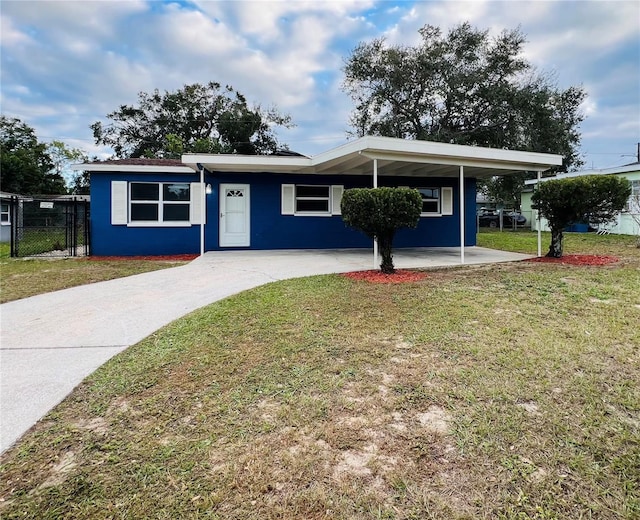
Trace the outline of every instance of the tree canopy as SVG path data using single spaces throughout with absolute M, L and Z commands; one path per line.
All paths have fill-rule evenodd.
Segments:
M 422 197 L 416 189 L 383 187 L 381 188 L 358 188 L 346 190 L 343 195 L 341 202 L 341 210 L 343 221 L 348 225 L 365 233 L 370 239 L 377 239 L 382 259 L 381 268 L 383 273 L 390 274 L 395 272 L 392 257 L 392 247 L 393 239 L 397 230 L 403 227 L 413 228 L 417 226 L 422 208 Z
M 67 192 L 64 179 L 54 168 L 54 163 L 49 153 L 47 144 L 39 142 L 34 129 L 23 122 L 19 119 L 0 116 L 0 169 L 1 173 L 0 182 L 0 189 L 5 192 L 27 195 L 44 194 L 63 194 Z
M 91 125 L 96 144 L 111 146 L 118 158 L 150 157 L 179 158 L 182 153 L 213 153 L 268 154 L 286 146 L 279 144 L 272 128 L 278 126 L 291 127 L 290 116 L 279 114 L 275 108 L 266 110 L 258 106 L 250 108 L 245 97 L 229 86 L 223 87 L 218 83 L 210 82 L 205 85 L 197 84 L 187 85 L 174 92 L 155 90 L 151 93 L 139 92 L 136 106 L 122 105 L 105 117 L 111 121 L 106 125 L 99 121 Z
M 89 194 L 89 172 L 69 172 L 69 165 L 75 163 L 82 163 L 89 160 L 87 155 L 82 149 L 70 147 L 63 142 L 58 140 L 54 140 L 47 145 L 47 150 L 53 165 L 53 171 L 64 179 L 67 185 L 69 193 L 74 195 Z
M 360 43 L 346 60 L 343 89 L 352 97 L 356 105 L 351 117 L 353 132 L 359 136 L 370 134 L 402 138 L 560 154 L 565 158 L 562 170 L 577 168 L 582 164 L 578 150 L 580 135 L 578 127 L 583 118 L 579 108 L 586 95 L 582 87 L 557 88 L 547 74 L 537 74 L 522 55 L 525 36 L 518 30 L 505 31 L 493 39 L 487 30 L 483 31 L 464 23 L 452 29 L 444 36 L 438 27 L 426 25 L 420 30 L 421 42 L 416 46 L 390 46 L 382 39 Z
M 614 219 L 626 204 L 631 194 L 631 185 L 628 180 L 611 175 L 588 175 L 570 178 L 550 180 L 539 183 L 532 197 L 532 207 L 540 212 L 541 216 L 547 219 L 552 234 L 548 257 L 561 257 L 563 253 L 563 230 L 571 224 L 581 222 L 596 224 L 610 221 Z

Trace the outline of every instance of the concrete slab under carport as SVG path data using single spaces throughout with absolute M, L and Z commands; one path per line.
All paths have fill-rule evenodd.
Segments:
M 0 305 L 0 452 L 4 451 L 63 399 L 85 378 L 113 356 L 146 337 L 165 325 L 199 308 L 239 292 L 271 282 L 304 276 L 373 269 L 371 249 L 352 249 L 348 250 L 313 250 L 227 251 L 209 252 L 186 265 L 44 294 Z M 453 247 L 402 249 L 394 251 L 394 261 L 397 268 L 430 268 L 460 265 L 460 249 Z M 465 264 L 482 264 L 523 260 L 532 256 L 475 247 L 465 248 Z
M 374 265 L 372 250 L 368 249 L 314 249 L 310 250 L 276 250 L 254 251 L 245 250 L 225 251 L 211 251 L 206 253 L 196 261 L 205 264 L 210 264 L 219 268 L 225 266 L 231 269 L 242 268 L 236 262 L 243 262 L 248 259 L 259 258 L 267 264 L 264 268 L 277 274 L 278 279 L 283 279 L 314 274 L 324 274 L 345 272 L 356 270 L 378 269 L 380 265 Z M 446 267 L 474 264 L 483 264 L 524 260 L 536 256 L 477 247 L 465 247 L 465 264 L 460 263 L 460 247 L 434 247 L 432 248 L 410 248 L 394 249 L 393 254 L 394 266 L 399 269 Z M 313 273 L 308 270 L 312 264 Z

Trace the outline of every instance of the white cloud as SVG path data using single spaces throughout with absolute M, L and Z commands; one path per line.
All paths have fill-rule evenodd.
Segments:
M 16 27 L 12 19 L 5 15 L 0 14 L 0 40 L 3 48 L 12 47 L 29 44 L 31 41 L 31 37 Z
M 233 86 L 251 101 L 267 106 L 274 104 L 300 124 L 296 129 L 278 131 L 283 140 L 302 153 L 316 153 L 345 140 L 351 101 L 340 89 L 343 60 L 360 41 L 385 36 L 390 44 L 413 45 L 419 41 L 418 29 L 427 23 L 447 29 L 465 20 L 480 28 L 487 28 L 494 34 L 521 26 L 529 41 L 525 46 L 526 57 L 542 70 L 555 71 L 560 87 L 584 84 L 590 95 L 583 108 L 589 116 L 584 125 L 586 149 L 595 149 L 589 139 L 603 139 L 603 132 L 618 133 L 626 139 L 638 128 L 631 122 L 639 110 L 638 50 L 640 6 L 637 2 L 527 2 L 377 1 L 204 1 L 173 3 L 136 0 L 92 2 L 53 1 L 43 2 L 2 0 L 2 86 L 1 99 L 3 112 L 22 118 L 47 136 L 72 138 L 96 153 L 88 126 L 122 104 L 135 104 L 138 91 L 174 90 L 188 83 L 215 81 Z

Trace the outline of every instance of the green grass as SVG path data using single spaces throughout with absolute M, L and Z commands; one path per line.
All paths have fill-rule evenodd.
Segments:
M 31 228 L 22 230 L 22 237 L 17 244 L 18 254 L 21 257 L 26 257 L 38 255 L 54 251 L 61 251 L 67 249 L 66 228 L 62 227 L 44 227 L 40 228 Z M 84 245 L 84 236 L 82 230 L 78 229 L 77 245 L 80 247 Z
M 593 233 L 564 233 L 565 239 L 564 254 L 618 254 L 637 247 L 636 237 L 624 235 L 608 235 L 600 236 Z M 531 254 L 537 254 L 537 233 L 523 230 L 515 231 L 490 231 L 482 229 L 477 236 L 477 245 L 482 247 Z M 541 232 L 542 252 L 543 256 L 548 251 L 551 238 L 550 232 Z
M 91 260 L 84 258 L 34 259 L 15 259 L 9 258 L 9 253 L 5 254 L 4 243 L 0 253 L 0 304 L 23 298 L 85 284 L 108 280 L 181 265 L 185 263 L 181 261 L 124 259 L 120 260 Z
M 623 262 L 605 267 L 576 267 L 528 262 L 434 270 L 420 283 L 380 285 L 352 281 L 340 276 L 321 276 L 273 283 L 211 305 L 171 324 L 108 362 L 84 382 L 0 460 L 0 517 L 5 518 L 175 518 L 512 519 L 639 518 L 640 510 L 640 250 L 604 241 L 570 246 L 583 254 L 597 248 L 622 256 Z

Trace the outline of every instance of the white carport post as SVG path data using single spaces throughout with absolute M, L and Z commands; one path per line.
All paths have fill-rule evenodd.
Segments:
M 541 235 L 541 221 L 540 214 L 539 210 L 535 210 L 537 211 L 537 222 L 538 220 L 537 227 L 537 256 L 540 257 L 542 256 Z M 537 184 L 535 189 L 539 188 L 541 180 L 541 171 L 537 171 Z
M 374 239 L 373 246 L 373 268 L 374 270 L 378 268 L 378 261 L 379 263 L 378 254 L 378 243 L 376 239 Z M 373 158 L 373 188 L 378 188 L 378 164 L 377 159 Z
M 464 181 L 464 166 L 460 164 L 459 171 L 459 182 L 460 204 L 460 260 L 461 264 L 465 264 L 465 204 Z
M 200 179 L 201 203 L 200 226 L 200 256 L 203 256 L 205 252 L 205 229 L 206 207 L 206 197 L 204 181 L 204 168 L 201 164 L 200 169 Z

